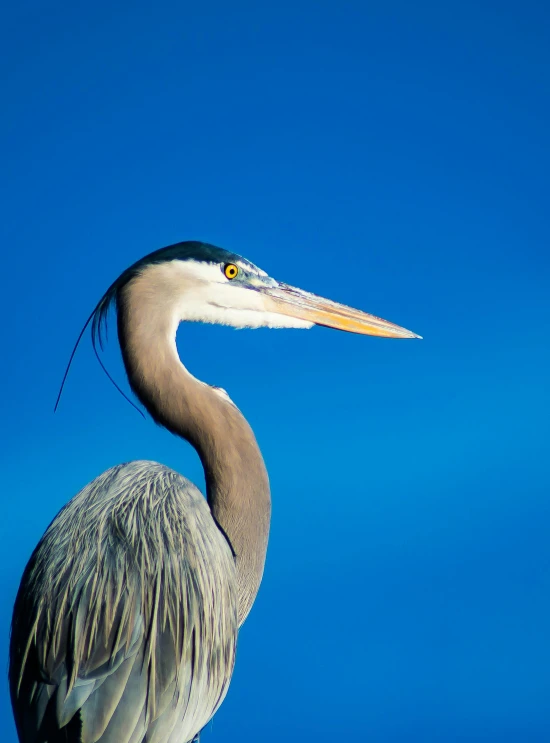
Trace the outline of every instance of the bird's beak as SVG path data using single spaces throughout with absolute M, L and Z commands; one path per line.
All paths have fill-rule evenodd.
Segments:
M 262 292 L 265 298 L 265 306 L 268 311 L 286 315 L 319 325 L 354 333 L 391 338 L 420 338 L 422 337 L 402 327 L 375 316 L 346 306 L 279 282 L 276 286 L 263 288 Z

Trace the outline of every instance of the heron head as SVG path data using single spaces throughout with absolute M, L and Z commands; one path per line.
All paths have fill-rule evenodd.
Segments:
M 179 321 L 196 321 L 228 325 L 238 328 L 310 328 L 315 324 L 354 333 L 391 338 L 422 338 L 411 331 L 378 317 L 288 285 L 271 278 L 262 270 L 239 255 L 206 243 L 188 241 L 163 248 L 144 257 L 125 270 L 109 288 L 98 303 L 82 329 L 71 354 L 62 382 L 54 409 L 57 408 L 73 358 L 84 332 L 90 323 L 93 347 L 100 363 L 97 346 L 103 347 L 103 336 L 110 307 L 114 305 L 120 310 L 125 291 L 140 284 L 145 294 L 153 294 L 157 311 L 169 313 L 175 330 Z
M 239 255 L 205 243 L 181 243 L 152 255 L 154 260 L 163 257 L 158 269 L 170 277 L 171 286 L 181 291 L 180 319 L 228 325 L 235 327 L 309 328 L 316 324 L 355 333 L 392 338 L 420 338 L 415 333 L 373 315 L 343 305 L 275 280 L 262 270 Z
M 123 273 L 104 297 L 106 308 L 125 286 L 134 280 L 145 279 L 157 288 L 159 294 L 165 292 L 176 307 L 179 320 L 207 322 L 242 328 L 270 327 L 275 328 L 309 328 L 316 324 L 355 333 L 392 338 L 420 338 L 415 333 L 375 316 L 343 305 L 280 282 L 241 256 L 218 247 L 198 242 L 183 242 L 157 251 L 140 260 Z

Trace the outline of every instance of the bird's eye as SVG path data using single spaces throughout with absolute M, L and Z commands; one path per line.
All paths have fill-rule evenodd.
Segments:
M 227 278 L 231 280 L 235 278 L 238 274 L 239 270 L 237 266 L 235 264 L 229 263 L 224 266 L 224 274 Z

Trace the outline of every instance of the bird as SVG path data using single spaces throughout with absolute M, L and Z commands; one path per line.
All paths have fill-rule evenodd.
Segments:
M 150 253 L 123 272 L 101 298 L 80 334 L 63 379 L 62 389 L 78 343 L 89 324 L 94 348 L 102 344 L 110 307 L 116 310 L 119 345 L 130 388 L 155 422 L 190 443 L 198 452 L 205 474 L 206 496 L 181 474 L 157 462 L 135 461 L 112 467 L 88 484 L 62 508 L 43 535 L 24 570 L 14 607 L 10 638 L 9 677 L 12 704 L 19 743 L 195 743 L 225 697 L 232 676 L 238 633 L 254 602 L 262 580 L 270 526 L 271 496 L 267 470 L 252 429 L 226 391 L 198 380 L 182 365 L 175 342 L 179 322 L 194 321 L 244 328 L 308 328 L 316 324 L 354 333 L 393 338 L 420 338 L 416 334 L 390 322 L 277 281 L 240 255 L 200 241 L 185 241 Z

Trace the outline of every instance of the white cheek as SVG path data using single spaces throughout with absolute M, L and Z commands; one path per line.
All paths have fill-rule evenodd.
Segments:
M 267 311 L 264 304 L 264 299 L 261 292 L 233 285 L 224 278 L 218 266 L 191 262 L 180 263 L 176 268 L 179 274 L 178 285 L 181 293 L 177 308 L 180 321 L 194 321 L 232 326 L 238 328 L 257 328 L 261 327 L 280 328 L 298 328 L 307 329 L 312 327 L 313 323 Z
M 185 321 L 194 321 L 231 326 L 237 328 L 257 328 L 261 327 L 280 328 L 300 328 L 307 329 L 312 327 L 312 323 L 279 314 L 266 311 L 263 306 L 263 302 L 259 303 L 257 307 L 246 307 L 243 302 L 240 306 L 235 302 L 232 307 L 229 302 L 222 299 L 224 292 L 209 292 L 204 294 L 199 291 L 195 291 L 185 296 L 180 305 L 180 320 Z M 243 294 L 255 294 L 257 293 L 242 289 Z M 238 290 L 233 289 L 230 291 L 236 295 Z M 215 298 L 207 295 L 215 294 Z M 234 295 L 232 299 L 238 299 Z

